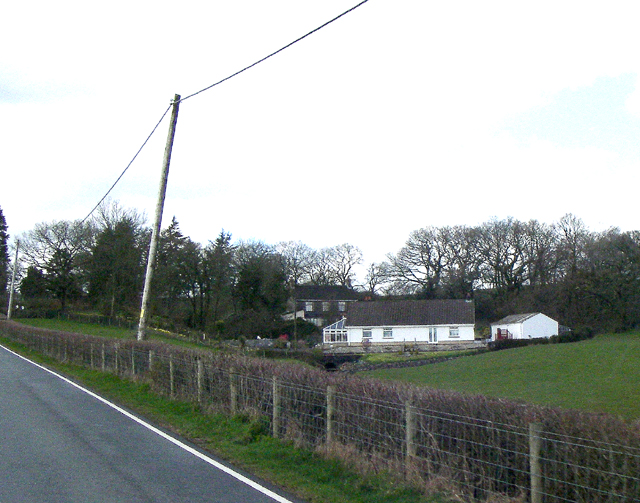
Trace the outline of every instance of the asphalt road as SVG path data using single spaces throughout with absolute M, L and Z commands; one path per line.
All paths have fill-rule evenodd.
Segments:
M 0 503 L 28 502 L 49 503 L 147 502 L 288 503 L 302 503 L 235 471 L 183 441 L 154 428 L 138 418 L 0 346 Z

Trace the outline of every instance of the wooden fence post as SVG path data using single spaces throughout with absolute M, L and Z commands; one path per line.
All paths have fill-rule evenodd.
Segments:
M 119 345 L 117 344 L 114 345 L 115 362 L 114 366 L 115 370 L 115 374 L 118 375 L 119 371 Z
M 174 370 L 174 365 L 173 358 L 170 354 L 169 359 L 169 371 L 170 397 L 174 399 L 175 393 Z
M 153 370 L 154 358 L 155 355 L 153 350 L 149 350 L 148 357 L 148 370 L 151 371 Z
M 94 347 L 92 342 L 90 345 L 90 368 L 93 370 L 95 368 L 94 363 Z
M 275 375 L 273 378 L 273 402 L 272 425 L 272 434 L 274 438 L 278 438 L 280 431 L 280 416 L 281 398 L 278 379 Z
M 197 399 L 198 403 L 202 402 L 203 395 L 204 381 L 204 368 L 202 360 L 199 357 L 197 360 Z
M 542 441 L 541 435 L 542 433 L 542 423 L 530 423 L 529 428 L 529 443 L 530 465 L 531 500 L 531 503 L 542 503 L 543 490 L 542 483 L 541 459 L 540 457 Z
M 101 348 L 101 369 L 104 373 L 106 369 L 106 362 L 105 345 L 106 344 L 102 343 Z
M 417 452 L 416 440 L 417 424 L 417 418 L 416 409 L 408 400 L 405 404 L 405 418 L 406 426 L 405 430 L 406 434 L 406 461 L 409 461 L 416 456 Z
M 327 399 L 326 408 L 326 443 L 331 445 L 334 441 L 334 424 L 335 402 L 336 387 L 333 385 L 329 385 L 327 388 L 326 401 Z
M 131 348 L 131 371 L 132 375 L 135 375 L 136 373 L 135 351 L 135 347 L 133 345 Z
M 238 401 L 237 403 L 238 395 L 238 387 L 237 383 L 238 377 L 233 371 L 229 374 L 230 384 L 230 408 L 232 416 L 238 414 Z

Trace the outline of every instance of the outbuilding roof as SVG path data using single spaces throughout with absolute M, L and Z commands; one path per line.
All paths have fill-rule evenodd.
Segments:
M 532 313 L 514 314 L 505 317 L 496 322 L 492 323 L 492 325 L 516 324 L 522 323 L 528 319 L 542 313 L 536 312 Z
M 348 307 L 346 317 L 348 326 L 421 326 L 444 325 L 466 325 L 475 323 L 475 307 L 473 301 L 469 300 L 403 300 L 401 301 L 376 301 L 351 303 Z

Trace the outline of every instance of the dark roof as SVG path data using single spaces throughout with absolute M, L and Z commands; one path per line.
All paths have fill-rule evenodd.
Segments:
M 521 323 L 532 317 L 542 313 L 535 313 L 531 313 L 515 314 L 507 316 L 492 324 L 492 325 L 503 324 L 514 324 Z
M 379 326 L 438 325 L 475 324 L 475 309 L 473 301 L 459 300 L 404 300 L 402 301 L 375 301 L 351 303 L 347 309 L 347 326 Z
M 307 300 L 324 301 L 341 300 L 339 301 L 358 300 L 359 296 L 357 292 L 345 286 L 327 285 L 298 285 L 295 289 L 296 300 L 301 301 Z

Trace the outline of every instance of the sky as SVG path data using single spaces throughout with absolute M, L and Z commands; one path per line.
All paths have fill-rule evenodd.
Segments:
M 225 230 L 236 240 L 300 241 L 316 249 L 347 243 L 360 247 L 366 263 L 383 261 L 386 254 L 399 252 L 412 231 L 426 226 L 477 225 L 496 217 L 552 223 L 571 212 L 595 232 L 616 226 L 622 230 L 640 230 L 640 212 L 637 208 L 640 165 L 640 35 L 637 2 L 541 1 L 536 2 L 372 0 L 260 64 L 180 103 L 162 227 L 176 217 L 184 234 L 204 244 Z M 135 1 L 36 0 L 3 5 L 3 27 L 0 34 L 0 204 L 13 239 L 39 222 L 84 219 L 122 173 L 169 106 L 175 94 L 187 97 L 247 67 L 358 4 L 358 0 Z M 169 122 L 168 114 L 108 197 L 144 214 L 152 224 Z

